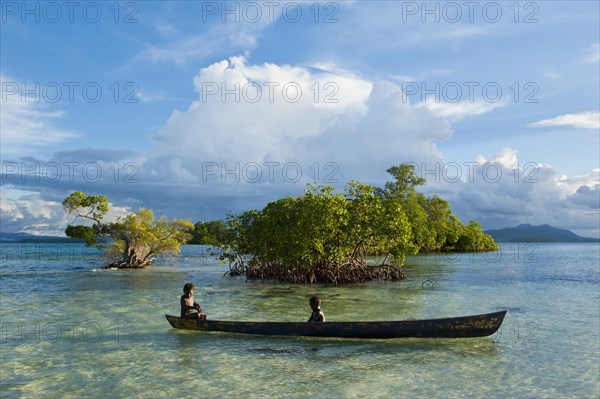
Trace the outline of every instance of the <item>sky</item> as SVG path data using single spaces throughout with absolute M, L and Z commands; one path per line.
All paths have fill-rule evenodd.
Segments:
M 73 191 L 106 195 L 111 203 L 110 219 L 142 208 L 153 208 L 155 215 L 202 221 L 224 219 L 228 213 L 262 208 L 270 201 L 289 195 L 300 195 L 309 183 L 329 184 L 341 190 L 351 179 L 381 187 L 389 180 L 388 167 L 410 162 L 418 175 L 428 179 L 420 191 L 447 199 L 456 215 L 465 223 L 475 219 L 486 229 L 512 227 L 522 223 L 547 224 L 592 237 L 600 237 L 600 7 L 597 1 L 521 1 L 424 2 L 422 1 L 73 1 L 1 1 L 0 42 L 0 154 L 1 164 L 0 231 L 60 236 L 73 218 L 65 214 L 60 202 Z

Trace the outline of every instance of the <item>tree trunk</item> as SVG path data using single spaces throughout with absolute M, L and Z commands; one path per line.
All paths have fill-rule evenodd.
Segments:
M 151 261 L 141 261 L 135 256 L 131 258 L 126 260 L 121 260 L 112 262 L 105 267 L 108 268 L 131 269 L 143 268 L 150 265 Z
M 121 259 L 112 262 L 105 267 L 108 268 L 131 269 L 143 268 L 151 264 L 151 260 L 139 258 L 136 253 L 134 248 L 126 242 L 124 251 Z

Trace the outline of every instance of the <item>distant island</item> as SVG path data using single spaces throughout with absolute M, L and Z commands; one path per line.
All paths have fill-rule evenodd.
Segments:
M 547 225 L 547 224 L 536 226 L 529 224 L 521 224 L 516 227 L 491 230 L 486 230 L 485 233 L 491 235 L 496 242 L 562 242 L 566 243 L 585 242 L 600 242 L 599 238 L 582 237 L 566 229 L 561 229 Z
M 51 236 L 35 235 L 23 232 L 11 233 L 0 232 L 0 243 L 84 243 L 84 240 L 70 238 L 68 237 Z

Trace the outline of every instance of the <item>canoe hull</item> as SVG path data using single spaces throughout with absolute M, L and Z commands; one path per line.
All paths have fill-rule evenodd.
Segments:
M 478 315 L 448 318 L 419 320 L 344 322 L 321 322 L 317 323 L 299 322 L 255 322 L 183 319 L 175 316 L 165 315 L 172 327 L 179 329 L 203 331 L 228 332 L 233 333 L 267 335 L 302 336 L 348 338 L 414 338 L 464 338 L 488 336 L 496 332 L 504 319 L 506 311 Z

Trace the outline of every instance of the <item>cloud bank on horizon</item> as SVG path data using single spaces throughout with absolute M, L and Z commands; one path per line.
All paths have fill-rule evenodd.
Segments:
M 524 2 L 512 7 L 486 1 L 462 10 L 437 1 L 424 11 L 418 2 L 379 3 L 373 8 L 357 2 L 332 3 L 264 2 L 233 3 L 215 2 L 123 5 L 120 14 L 97 2 L 105 17 L 92 23 L 90 15 L 72 14 L 73 20 L 47 21 L 52 17 L 39 3 L 39 22 L 11 2 L 12 8 L 3 7 L 2 31 L 3 63 L 1 72 L 1 173 L 0 227 L 3 232 L 23 231 L 35 234 L 61 234 L 69 221 L 59 203 L 73 190 L 106 195 L 114 206 L 113 218 L 141 207 L 153 208 L 156 214 L 200 220 L 224 218 L 227 212 L 259 208 L 280 196 L 297 195 L 312 181 L 341 188 L 352 179 L 383 186 L 390 166 L 410 162 L 428 182 L 422 191 L 446 198 L 461 221 L 477 220 L 490 229 L 525 223 L 549 224 L 589 236 L 600 236 L 600 131 L 598 57 L 598 5 L 580 1 L 564 5 L 547 2 Z M 120 50 L 97 45 L 99 33 L 118 41 Z M 76 32 L 81 40 L 71 44 L 65 40 Z M 43 36 L 54 38 L 52 46 L 44 45 Z M 24 50 L 25 40 L 40 52 Z M 556 36 L 552 49 L 541 46 Z M 45 68 L 33 62 L 44 58 Z M 49 56 L 62 53 L 60 61 Z

